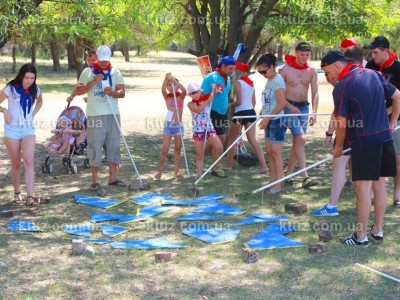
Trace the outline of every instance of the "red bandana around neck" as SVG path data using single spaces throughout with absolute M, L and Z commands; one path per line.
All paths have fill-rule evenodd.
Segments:
M 173 93 L 169 93 L 168 92 L 167 97 L 173 97 L 174 95 Z M 179 92 L 175 92 L 175 95 L 177 97 L 178 97 L 182 94 Z
M 254 87 L 254 83 L 253 82 L 249 77 L 250 76 L 245 76 L 239 79 L 240 80 L 241 80 L 245 82 L 252 87 Z
M 227 86 L 227 84 L 228 76 L 224 73 L 220 70 L 222 69 L 217 69 L 218 74 L 222 77 L 224 78 L 225 82 L 225 86 Z
M 308 69 L 309 67 L 309 66 L 306 62 L 306 64 L 302 66 L 297 63 L 296 61 L 296 57 L 292 55 L 285 55 L 284 58 L 287 64 L 292 67 L 296 69 L 301 70 Z
M 93 65 L 93 70 L 96 71 L 100 72 L 103 71 L 109 71 L 112 67 L 110 62 L 109 65 L 105 68 L 101 68 L 98 64 L 98 62 L 95 62 Z
M 192 102 L 196 104 L 197 105 L 198 105 L 202 102 L 206 100 L 210 97 L 210 94 L 201 94 L 199 98 L 199 99 L 196 100 L 192 98 Z
M 350 73 L 350 72 L 354 67 L 358 67 L 357 66 L 356 64 L 349 63 L 342 71 L 339 75 L 338 78 L 339 82 L 341 80 Z
M 379 65 L 379 70 L 381 73 L 383 69 L 388 67 L 392 65 L 392 64 L 396 58 L 396 54 L 392 52 L 389 53 L 389 58 L 384 63 Z

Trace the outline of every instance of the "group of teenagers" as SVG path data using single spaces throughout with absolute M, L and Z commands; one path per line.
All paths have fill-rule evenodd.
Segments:
M 202 176 L 204 156 L 210 153 L 215 161 L 223 153 L 226 133 L 228 129 L 228 147 L 236 140 L 243 127 L 247 129 L 252 126 L 246 133 L 261 166 L 254 173 L 263 174 L 269 172 L 269 182 L 273 183 L 285 176 L 282 149 L 287 129 L 292 133 L 292 145 L 286 173 L 290 175 L 297 165 L 300 170 L 306 167 L 305 147 L 307 127 L 315 124 L 318 105 L 317 71 L 307 63 L 312 49 L 308 42 L 300 42 L 296 46 L 294 55 L 285 55 L 286 64 L 277 68 L 277 58 L 272 54 L 265 54 L 257 60 L 256 69 L 267 81 L 261 95 L 262 111 L 259 117 L 254 110 L 256 99 L 253 81 L 248 76 L 249 66 L 230 56 L 223 57 L 216 70 L 207 75 L 201 84 L 192 81 L 186 88 L 170 73 L 166 74 L 161 88 L 167 110 L 163 133 L 163 142 L 156 179 L 161 179 L 171 141 L 174 136 L 174 177 L 184 178 L 180 171 L 183 128 L 182 116 L 186 94 L 192 99 L 187 105 L 192 115 L 192 128 L 196 154 L 195 164 L 198 179 Z M 369 243 L 368 236 L 377 241 L 383 241 L 383 221 L 387 203 L 387 195 L 384 177 L 394 177 L 393 205 L 400 206 L 400 181 L 397 173 L 400 169 L 400 139 L 396 129 L 400 111 L 400 65 L 394 53 L 389 52 L 389 41 L 380 35 L 367 46 L 373 59 L 365 65 L 360 47 L 355 39 L 347 39 L 342 42 L 340 51 L 330 51 L 322 58 L 321 67 L 328 81 L 333 84 L 334 109 L 331 122 L 326 134 L 325 144 L 329 147 L 334 131 L 336 136 L 333 148 L 333 177 L 330 201 L 321 209 L 312 212 L 317 216 L 338 216 L 337 205 L 340 193 L 346 181 L 345 169 L 350 156 L 352 177 L 356 195 L 357 231 L 340 241 L 348 245 L 365 245 Z M 98 172 L 102 162 L 103 148 L 107 149 L 107 159 L 109 170 L 108 185 L 123 187 L 127 185 L 117 178 L 117 167 L 120 162 L 120 114 L 117 101 L 125 97 L 124 81 L 121 72 L 111 65 L 111 49 L 103 44 L 86 58 L 87 65 L 67 101 L 71 102 L 76 95 L 86 94 L 87 136 L 87 152 L 93 181 L 88 189 L 96 191 L 101 188 Z M 26 64 L 0 94 L 0 103 L 8 98 L 8 109 L 0 106 L 5 121 L 4 140 L 11 163 L 11 177 L 14 190 L 13 202 L 29 206 L 38 205 L 34 196 L 34 158 L 35 136 L 34 118 L 42 106 L 41 90 L 36 84 L 37 73 L 34 65 Z M 232 167 L 235 150 L 232 146 L 224 164 L 216 163 L 211 174 L 223 178 Z M 261 148 L 256 141 L 256 129 L 252 124 L 260 118 L 258 128 L 265 131 L 265 143 L 269 164 L 268 168 Z M 21 159 L 24 163 L 27 198 L 23 200 L 20 192 Z M 319 184 L 304 171 L 301 175 L 303 187 L 307 188 Z M 375 214 L 374 226 L 368 228 L 372 197 L 374 198 Z M 282 183 L 276 183 L 267 192 L 274 195 L 282 190 Z M 351 148 L 351 155 L 343 159 L 344 153 L 347 148 Z M 233 102 L 229 101 L 232 86 L 235 97 Z M 228 112 L 233 114 L 232 122 L 228 122 Z M 307 100 L 311 88 L 311 103 Z M 233 84 L 232 79 L 235 72 L 237 76 Z

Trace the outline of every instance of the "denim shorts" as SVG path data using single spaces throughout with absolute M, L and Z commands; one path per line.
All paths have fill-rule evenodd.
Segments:
M 4 125 L 4 137 L 6 138 L 15 139 L 21 141 L 26 137 L 30 135 L 35 135 L 35 128 L 33 127 L 21 127 L 13 125 L 5 124 Z
M 265 139 L 269 140 L 273 143 L 283 143 L 285 139 L 285 136 L 287 128 L 285 122 L 282 117 L 278 119 L 274 120 L 270 120 L 267 127 L 264 131 L 265 131 Z
M 308 125 L 308 116 L 292 116 L 290 117 L 286 117 L 286 124 L 289 129 L 291 131 L 293 138 L 302 134 L 306 134 Z M 301 111 L 301 114 L 308 114 L 309 112 L 309 105 L 304 106 L 299 106 L 295 104 L 292 103 L 293 106 L 297 108 Z M 284 109 L 284 113 L 287 114 L 292 114 L 292 112 L 286 106 Z
M 171 121 L 166 121 L 164 124 L 163 134 L 168 135 L 182 135 L 184 131 L 184 128 L 182 123 L 181 125 L 174 123 L 175 124 L 171 124 Z

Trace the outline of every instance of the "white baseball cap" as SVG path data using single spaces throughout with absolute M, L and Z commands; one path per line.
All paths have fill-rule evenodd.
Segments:
M 197 91 L 202 91 L 202 90 L 199 85 L 199 84 L 195 82 L 192 82 L 188 85 L 187 90 L 189 94 Z
M 110 61 L 112 53 L 111 54 L 111 50 L 108 46 L 104 45 L 102 45 L 97 49 L 96 53 L 98 58 L 98 61 Z

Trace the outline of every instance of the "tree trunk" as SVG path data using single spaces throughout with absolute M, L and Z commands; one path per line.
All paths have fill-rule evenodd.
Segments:
M 76 70 L 76 64 L 75 51 L 74 46 L 72 43 L 68 43 L 67 46 L 67 51 L 68 69 L 69 71 Z
M 240 1 L 230 1 L 229 4 L 229 18 L 230 22 L 228 30 L 228 53 L 229 55 L 233 55 L 236 49 L 237 45 L 240 41 L 239 39 L 241 35 L 240 36 L 241 28 L 241 21 L 243 16 L 240 15 Z
M 51 54 L 53 62 L 53 71 L 55 72 L 59 71 L 61 67 L 60 62 L 60 57 L 58 45 L 56 41 L 54 40 L 50 42 L 50 46 Z
M 129 53 L 129 49 L 127 45 L 122 44 L 121 47 L 121 51 L 123 54 L 125 58 L 125 62 L 129 62 L 130 58 Z
M 140 56 L 141 46 L 139 45 L 137 45 L 137 56 L 139 57 Z
M 283 61 L 283 46 L 281 42 L 278 46 L 277 56 L 277 60 L 279 61 Z
M 84 42 L 83 38 L 78 37 L 76 41 L 75 56 L 75 61 L 77 73 L 77 79 L 78 81 L 81 74 L 84 69 L 84 49 L 83 51 Z
M 12 49 L 12 62 L 13 60 L 12 67 L 12 72 L 15 73 L 16 73 L 17 69 L 16 71 L 16 48 L 15 44 L 13 44 Z
M 36 65 L 36 44 L 32 44 L 31 49 L 31 64 Z

